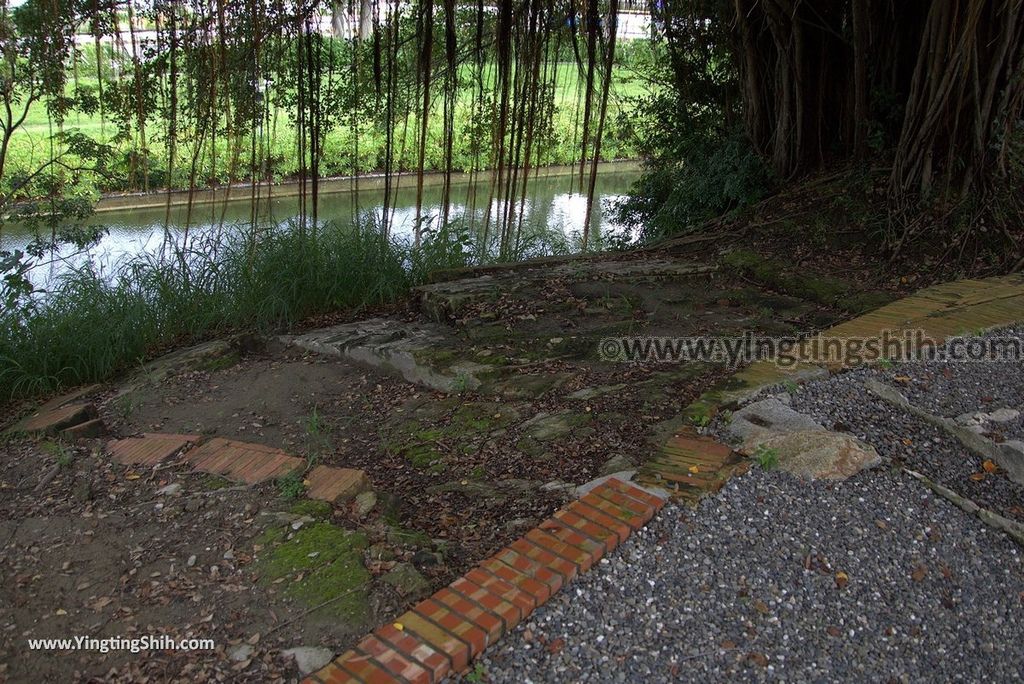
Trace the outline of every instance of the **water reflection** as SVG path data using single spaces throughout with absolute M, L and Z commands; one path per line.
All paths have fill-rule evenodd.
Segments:
M 239 201 L 171 208 L 169 214 L 163 207 L 98 213 L 88 223 L 101 226 L 107 231 L 97 244 L 82 252 L 69 245 L 37 264 L 29 274 L 34 285 L 41 288 L 66 271 L 90 262 L 99 274 L 113 274 L 126 260 L 142 255 L 157 257 L 171 255 L 177 250 L 194 250 L 212 242 L 210 238 L 222 231 L 252 230 L 253 204 L 247 197 Z M 532 178 L 525 197 L 519 196 L 511 203 L 513 234 L 519 236 L 520 250 L 533 255 L 579 249 L 586 210 L 586 196 L 577 192 L 572 174 Z M 487 229 L 489 252 L 497 251 L 497 233 L 510 204 L 489 197 L 489 184 L 461 182 L 452 186 L 449 220 L 466 226 L 477 241 Z M 319 197 L 318 222 L 351 227 L 356 216 L 372 216 L 375 226 L 384 223 L 381 189 L 329 193 Z M 600 244 L 601 237 L 619 229 L 610 216 L 609 205 L 624 195 L 637 177 L 637 170 L 604 170 L 598 175 L 592 219 L 592 247 Z M 417 220 L 414 181 L 404 177 L 400 182 L 390 216 L 390 235 L 397 240 L 413 240 Z M 257 225 L 266 227 L 296 220 L 299 214 L 297 197 L 263 198 L 258 204 Z M 441 188 L 436 185 L 424 187 L 424 201 L 420 216 L 421 230 L 435 230 L 440 222 Z M 24 227 L 7 225 L 0 236 L 0 250 L 24 249 L 34 235 Z M 484 207 L 492 205 L 489 219 Z

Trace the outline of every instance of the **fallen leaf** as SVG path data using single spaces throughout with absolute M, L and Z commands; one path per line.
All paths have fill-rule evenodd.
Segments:
M 719 644 L 722 649 L 730 650 L 735 649 L 737 646 L 736 642 L 726 639 Z
M 755 610 L 762 614 L 766 615 L 770 613 L 769 607 L 763 601 L 759 600 L 755 600 L 752 604 Z
M 981 481 L 985 479 L 985 474 L 980 472 L 976 472 L 978 473 L 973 473 L 969 476 L 971 480 L 976 481 Z
M 888 528 L 888 524 L 883 520 L 877 519 L 874 521 L 876 526 L 880 529 L 884 530 Z
M 767 667 L 768 663 L 768 658 L 764 654 L 755 652 L 747 653 L 746 660 L 749 662 L 753 663 L 762 667 Z
M 826 629 L 827 634 L 833 637 L 838 637 L 842 635 L 842 630 L 838 627 L 833 625 L 829 625 Z
M 549 653 L 555 654 L 560 652 L 564 648 L 565 642 L 564 638 L 559 637 L 553 640 L 547 645 L 547 649 Z
M 689 467 L 689 472 L 695 474 L 700 472 L 698 466 L 694 465 Z
M 920 582 L 924 579 L 927 574 L 927 568 L 923 564 L 919 564 L 911 573 L 911 578 L 916 582 Z
M 837 588 L 842 589 L 848 584 L 849 578 L 847 574 L 842 571 L 838 571 L 835 575 L 835 581 Z
M 983 460 L 982 466 L 983 470 L 988 473 L 994 473 L 998 470 L 998 466 L 990 459 Z

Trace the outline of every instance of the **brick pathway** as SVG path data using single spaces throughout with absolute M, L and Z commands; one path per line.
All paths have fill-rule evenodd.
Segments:
M 519 540 L 501 550 L 458 579 L 371 634 L 305 681 L 309 684 L 337 684 L 351 682 L 404 682 L 427 684 L 464 670 L 474 658 L 521 622 L 552 595 L 626 539 L 629 533 L 645 525 L 664 504 L 664 500 L 634 485 L 612 478 L 594 488 L 579 500 L 570 503 Z
M 116 462 L 126 465 L 151 467 L 180 453 L 184 453 L 184 460 L 193 465 L 197 471 L 222 476 L 232 481 L 248 484 L 260 484 L 304 469 L 306 462 L 277 449 L 259 444 L 242 442 L 215 437 L 197 446 L 202 438 L 198 435 L 148 433 L 141 436 L 115 440 L 108 443 L 107 451 Z M 370 486 L 363 470 L 325 466 L 316 466 L 306 476 L 308 497 L 334 503 L 350 499 Z

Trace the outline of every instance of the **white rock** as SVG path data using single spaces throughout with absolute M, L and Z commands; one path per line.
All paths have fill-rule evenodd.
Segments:
M 329 663 L 334 656 L 333 650 L 321 647 L 311 647 L 303 646 L 287 649 L 281 652 L 283 656 L 294 658 L 296 665 L 302 674 L 305 675 L 320 669 Z
M 163 487 L 157 491 L 157 495 L 177 495 L 181 490 L 183 486 L 179 483 L 172 483 Z

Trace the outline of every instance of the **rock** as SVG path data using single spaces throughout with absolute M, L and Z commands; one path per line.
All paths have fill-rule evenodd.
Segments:
M 448 351 L 459 348 L 447 329 L 439 325 L 414 323 L 382 318 L 376 318 L 312 331 L 301 336 L 285 336 L 280 339 L 283 343 L 318 353 L 343 357 L 398 374 L 407 381 L 445 392 L 479 389 L 484 380 L 495 372 L 494 366 L 461 359 Z
M 573 489 L 576 487 L 571 483 L 559 480 L 553 480 L 540 486 L 540 490 L 545 492 L 556 491 L 568 491 Z
M 844 480 L 861 471 L 879 465 L 882 459 L 873 447 L 848 434 L 818 430 L 801 430 L 778 434 L 758 442 L 757 447 L 747 453 L 751 455 L 757 450 L 773 449 L 777 455 L 779 469 L 805 479 Z
M 313 647 L 303 646 L 288 649 L 281 651 L 283 657 L 290 658 L 294 658 L 297 667 L 302 675 L 306 675 L 320 669 L 328 664 L 334 658 L 334 652 L 330 649 L 319 647 Z
M 809 417 L 796 411 L 774 398 L 768 398 L 750 404 L 734 413 L 728 427 L 728 434 L 736 442 L 742 444 L 743 450 L 752 450 L 758 443 L 783 433 L 802 431 L 825 431 L 824 427 Z
M 196 565 L 197 559 L 197 557 L 194 553 L 187 558 L 186 565 L 188 567 L 192 567 Z
M 571 434 L 576 428 L 589 423 L 593 415 L 589 413 L 580 413 L 564 410 L 553 413 L 540 412 L 524 424 L 524 428 L 528 436 L 542 442 L 551 441 Z
M 1020 415 L 1020 411 L 1008 408 L 999 408 L 987 414 L 987 420 L 995 422 L 1008 422 L 1017 419 Z
M 366 517 L 377 504 L 377 497 L 375 491 L 369 490 L 360 493 L 355 497 L 354 504 L 354 512 L 358 518 Z
M 611 479 L 617 479 L 623 482 L 627 482 L 632 486 L 637 487 L 654 496 L 667 501 L 669 494 L 666 490 L 654 488 L 644 487 L 637 483 L 631 480 L 636 471 L 622 471 L 624 472 L 615 473 L 596 478 L 575 488 L 573 492 L 574 496 L 578 498 L 585 495 L 600 485 Z
M 430 584 L 411 563 L 398 563 L 392 570 L 382 576 L 381 580 L 394 588 L 405 598 L 415 599 L 427 595 L 430 590 Z
M 600 470 L 600 475 L 609 475 L 620 472 L 634 470 L 636 466 L 631 460 L 624 456 L 620 455 L 615 455 L 608 459 L 602 466 Z
M 416 566 L 425 567 L 435 566 L 443 564 L 443 556 L 439 553 L 420 548 L 413 556 L 412 561 Z
M 171 483 L 157 490 L 156 494 L 162 496 L 169 496 L 178 494 L 182 490 L 182 485 L 179 483 Z
M 567 398 L 575 400 L 589 400 L 603 395 L 621 391 L 627 387 L 626 383 L 584 388 L 568 394 Z
M 372 545 L 367 550 L 367 557 L 372 561 L 380 562 L 381 561 L 390 561 L 395 559 L 396 555 L 394 548 L 385 543 L 378 542 Z
M 246 643 L 242 643 L 228 650 L 228 655 L 231 660 L 237 662 L 243 662 L 249 660 L 255 652 L 254 646 Z

